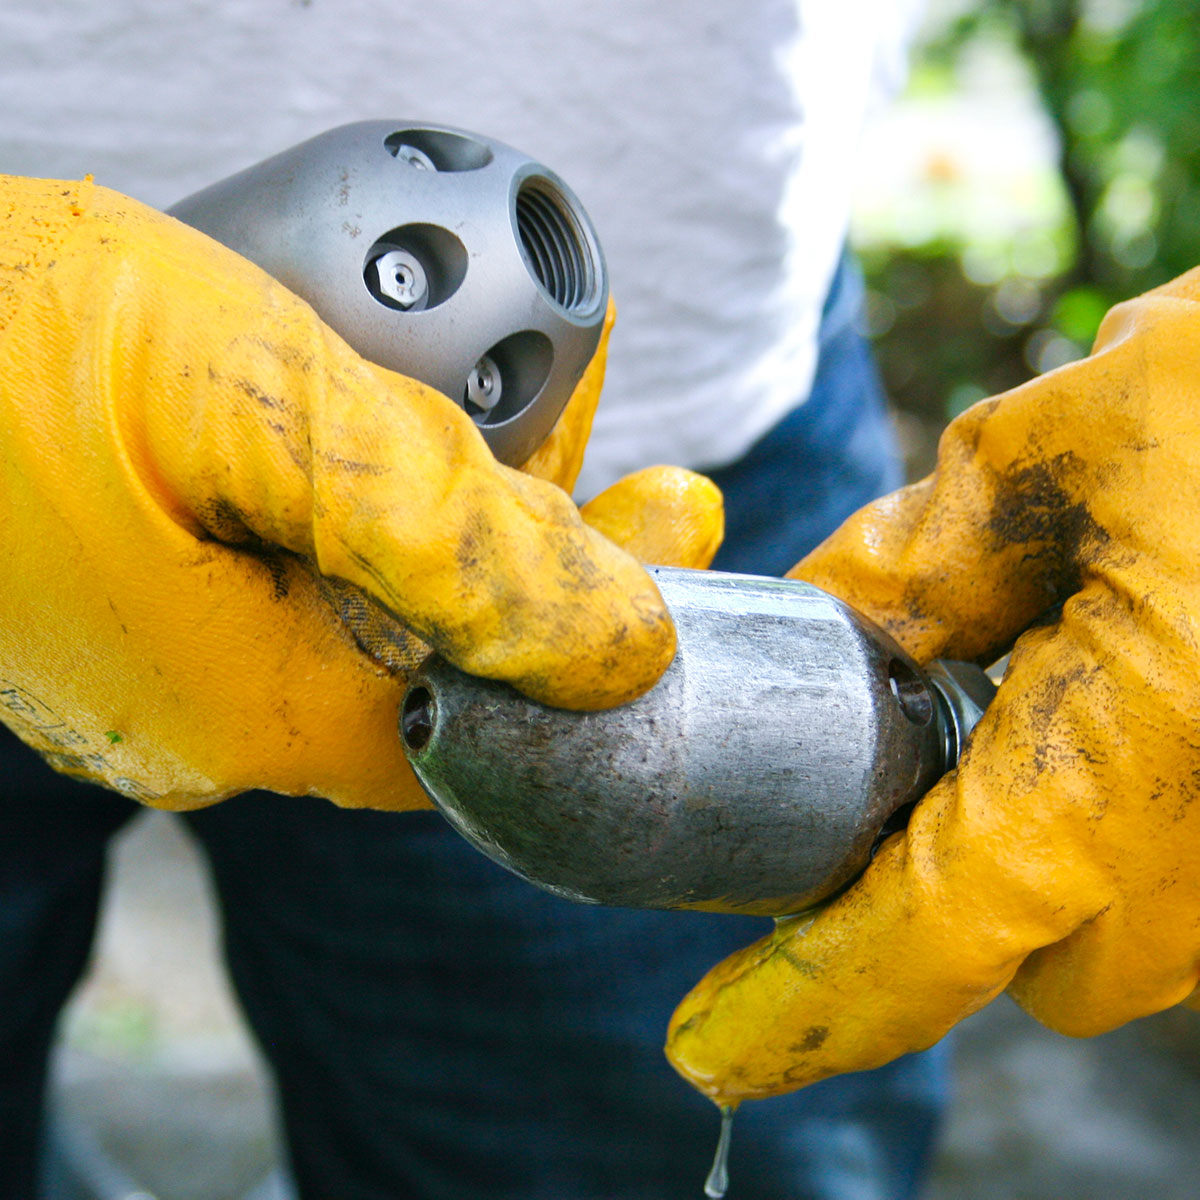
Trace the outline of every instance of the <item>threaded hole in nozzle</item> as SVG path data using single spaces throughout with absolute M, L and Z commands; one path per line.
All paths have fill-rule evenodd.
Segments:
M 401 720 L 401 734 L 407 748 L 414 752 L 419 751 L 427 745 L 433 733 L 433 714 L 434 704 L 432 695 L 428 689 L 420 685 L 410 688 L 404 699 Z
M 576 313 L 591 309 L 596 302 L 598 270 L 594 248 L 584 229 L 583 222 L 561 190 L 547 178 L 531 176 L 520 185 L 515 201 L 517 230 L 528 268 L 538 284 L 553 301 L 569 312 Z

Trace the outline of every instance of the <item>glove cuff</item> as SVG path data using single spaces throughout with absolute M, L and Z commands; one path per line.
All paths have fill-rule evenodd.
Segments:
M 26 295 L 45 268 L 53 263 L 64 239 L 84 215 L 93 186 L 90 175 L 83 181 L 56 181 L 0 175 L 0 335 L 7 328 Z

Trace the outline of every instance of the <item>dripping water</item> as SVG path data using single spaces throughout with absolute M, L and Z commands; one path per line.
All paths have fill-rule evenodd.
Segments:
M 721 1106 L 721 1121 L 718 1142 L 711 1169 L 705 1181 L 704 1190 L 705 1196 L 712 1200 L 721 1200 L 726 1194 L 729 1185 L 728 1162 L 733 1117 L 736 1106 L 731 1104 Z

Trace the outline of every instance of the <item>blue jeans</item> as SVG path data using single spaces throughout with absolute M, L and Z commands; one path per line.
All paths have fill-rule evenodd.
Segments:
M 228 964 L 245 1012 L 277 1077 L 293 1172 L 302 1195 L 317 1200 L 490 1200 L 696 1200 L 715 1145 L 717 1112 L 670 1071 L 660 1048 L 673 1004 L 709 966 L 770 927 L 751 918 L 584 908 L 541 893 L 476 854 L 433 814 L 397 815 L 338 809 L 324 802 L 257 792 L 184 817 L 209 856 L 222 908 Z M 120 797 L 58 777 L 9 736 L 0 741 L 0 1147 L 0 1197 L 30 1197 L 45 1060 L 54 1018 L 83 965 L 92 934 L 106 841 L 135 809 Z M 811 398 L 737 464 L 716 473 L 729 501 L 731 536 L 723 567 L 766 572 L 782 570 L 853 508 L 894 481 L 889 438 L 870 361 L 852 326 L 853 284 L 843 273 L 828 306 L 820 379 Z M 834 1079 L 788 1097 L 744 1106 L 735 1125 L 731 1199 L 897 1200 L 914 1194 L 942 1104 L 942 1055 L 909 1057 L 875 1073 Z

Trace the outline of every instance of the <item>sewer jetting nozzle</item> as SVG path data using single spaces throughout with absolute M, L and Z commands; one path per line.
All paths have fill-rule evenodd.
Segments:
M 848 883 L 866 866 L 876 845 L 956 760 L 996 689 L 974 664 L 939 662 L 923 670 L 880 629 L 831 595 L 803 582 L 664 568 L 650 568 L 676 624 L 679 651 L 657 686 L 634 703 L 602 712 L 576 712 L 545 707 L 504 684 L 469 676 L 434 656 L 411 679 L 400 720 L 409 760 L 431 798 L 455 828 L 484 853 L 537 885 L 574 900 L 615 905 L 781 915 L 810 907 Z

